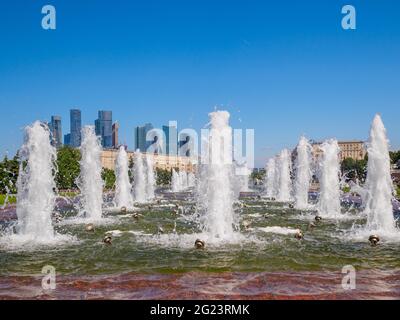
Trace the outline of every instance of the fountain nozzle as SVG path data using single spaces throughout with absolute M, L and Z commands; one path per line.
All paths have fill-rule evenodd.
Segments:
M 378 242 L 379 244 L 380 239 L 378 235 L 372 235 L 369 237 L 369 241 L 372 247 L 373 246 L 377 246 Z
M 106 236 L 103 240 L 104 243 L 108 245 L 111 245 L 112 243 L 112 237 L 108 235 L 109 236 Z
M 198 238 L 195 242 L 195 247 L 198 249 L 204 249 L 205 246 L 205 242 L 199 239 Z
M 89 232 L 93 232 L 95 231 L 94 226 L 93 224 L 88 224 L 87 226 L 86 224 L 85 231 Z

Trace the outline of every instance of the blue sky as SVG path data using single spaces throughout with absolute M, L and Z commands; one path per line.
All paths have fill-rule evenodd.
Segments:
M 135 126 L 149 121 L 158 127 L 176 119 L 180 128 L 202 128 L 208 121 L 207 114 L 216 107 L 230 111 L 233 128 L 255 129 L 257 166 L 262 166 L 266 158 L 286 147 L 294 147 L 301 134 L 317 140 L 333 137 L 340 139 L 366 139 L 374 113 L 381 112 L 393 148 L 400 148 L 399 122 L 400 116 L 400 1 L 390 1 L 263 1 L 187 0 L 183 1 L 63 0 L 30 1 L 8 0 L 0 3 L 0 153 L 14 153 L 22 141 L 22 128 L 37 119 L 48 120 L 52 114 L 62 115 L 64 133 L 69 132 L 69 108 L 79 107 L 82 111 L 84 124 L 92 124 L 99 109 L 112 110 L 121 127 L 121 139 L 133 148 Z M 357 30 L 344 31 L 341 27 L 341 6 L 351 3 L 357 9 Z M 46 4 L 55 5 L 57 12 L 57 29 L 49 32 L 41 28 L 41 7 Z

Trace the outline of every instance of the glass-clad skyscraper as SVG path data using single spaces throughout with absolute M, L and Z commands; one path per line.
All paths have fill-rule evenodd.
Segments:
M 95 122 L 95 127 L 96 135 L 101 137 L 102 146 L 105 148 L 112 148 L 112 111 L 99 111 L 98 114 L 98 118 Z
M 81 146 L 81 130 L 82 126 L 81 115 L 81 111 L 77 109 L 74 109 L 70 110 L 70 132 L 69 143 L 71 147 L 77 148 Z
M 53 146 L 58 147 L 62 146 L 63 143 L 62 138 L 63 140 L 62 129 L 61 117 L 59 116 L 53 116 L 51 117 L 51 121 L 48 125 L 51 133 L 51 141 Z
M 140 126 L 136 127 L 135 134 L 135 149 L 138 150 L 138 149 L 142 152 L 146 152 L 152 143 L 152 141 L 146 141 L 147 133 L 152 130 L 153 130 L 153 126 L 151 123 L 147 123 L 143 126 Z

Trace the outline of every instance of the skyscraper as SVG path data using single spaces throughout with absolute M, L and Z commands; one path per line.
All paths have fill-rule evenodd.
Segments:
M 105 148 L 111 148 L 112 146 L 112 111 L 99 111 L 98 114 L 98 118 L 95 122 L 95 127 L 96 135 L 101 137 L 102 146 Z
M 162 127 L 165 137 L 165 154 L 172 156 L 176 156 L 177 154 L 178 149 L 177 147 L 178 143 L 177 130 L 177 122 L 175 121 L 170 121 L 168 125 L 169 126 L 164 126 Z
M 112 147 L 116 149 L 119 147 L 119 124 L 120 123 L 116 122 L 112 125 Z
M 71 110 L 70 111 L 70 146 L 76 148 L 80 147 L 81 143 L 81 129 L 82 125 L 81 118 L 81 111 L 77 109 L 73 109 Z
M 64 145 L 69 146 L 71 146 L 71 134 L 68 134 L 64 135 Z
M 151 144 L 153 142 L 149 141 L 146 141 L 146 139 L 147 133 L 153 129 L 153 125 L 151 123 L 147 123 L 143 126 L 140 126 L 136 127 L 135 132 L 135 147 L 136 151 L 138 149 L 142 152 L 146 152 L 148 148 Z
M 63 143 L 62 138 L 63 140 L 62 130 L 62 126 L 61 117 L 59 116 L 52 116 L 51 118 L 51 122 L 49 123 L 49 127 L 51 134 L 51 142 L 53 146 L 57 147 L 61 147 Z

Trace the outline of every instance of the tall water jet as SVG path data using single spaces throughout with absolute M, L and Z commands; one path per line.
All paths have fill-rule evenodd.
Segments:
M 180 177 L 178 173 L 177 173 L 175 169 L 172 170 L 171 184 L 171 188 L 172 192 L 179 192 L 180 190 Z
M 320 216 L 326 217 L 337 218 L 341 212 L 340 195 L 340 181 L 339 177 L 340 173 L 340 166 L 339 157 L 340 149 L 337 140 L 331 139 L 324 142 L 320 147 L 323 153 L 322 159 L 320 165 L 320 192 L 318 208 Z
M 275 158 L 272 158 L 268 160 L 266 167 L 266 174 L 264 183 L 265 187 L 265 188 L 264 192 L 266 197 L 270 198 L 274 198 L 277 197 L 277 177 L 276 179 L 277 174 L 276 171 L 277 171 Z
M 47 126 L 37 121 L 33 124 L 25 128 L 25 142 L 20 150 L 21 162 L 17 184 L 18 188 L 16 213 L 18 218 L 17 230 L 17 234 L 27 238 L 30 241 L 46 242 L 52 240 L 55 236 L 51 218 L 55 203 L 55 195 L 54 190 L 56 186 L 54 180 L 55 168 L 54 164 L 57 156 L 56 149 L 50 144 L 50 133 Z
M 146 194 L 146 177 L 142 154 L 138 150 L 135 154 L 135 158 L 133 170 L 134 172 L 134 200 L 137 202 L 141 203 L 145 203 L 147 199 Z
M 185 171 L 181 170 L 179 173 L 179 185 L 180 191 L 184 191 L 188 187 L 187 174 Z
M 311 181 L 312 177 L 311 166 L 311 146 L 308 141 L 305 137 L 301 137 L 298 145 L 296 149 L 297 152 L 296 163 L 295 195 L 295 207 L 298 209 L 306 209 L 309 207 L 308 202 L 308 195 Z
M 99 137 L 96 136 L 94 126 L 85 126 L 82 130 L 81 159 L 80 164 L 81 173 L 78 179 L 77 184 L 81 192 L 81 204 L 82 210 L 81 214 L 86 218 L 93 220 L 97 220 L 102 218 L 103 192 L 103 182 L 101 174 L 102 171 L 101 158 L 102 149 Z
M 152 201 L 155 197 L 155 187 L 156 181 L 154 171 L 154 166 L 152 157 L 148 154 L 146 157 L 146 169 L 147 173 L 146 196 L 147 200 Z
M 188 174 L 188 187 L 191 188 L 195 187 L 196 185 L 196 177 L 194 173 L 190 172 Z
M 367 176 L 365 185 L 366 195 L 365 211 L 367 218 L 367 229 L 382 234 L 390 234 L 396 232 L 395 222 L 393 213 L 392 202 L 394 189 L 390 171 L 389 142 L 386 135 L 386 130 L 380 116 L 376 115 L 373 120 L 370 132 L 370 137 L 367 149 L 368 155 Z
M 291 165 L 290 153 L 288 149 L 283 149 L 279 155 L 278 169 L 279 175 L 278 177 L 279 179 L 277 199 L 278 201 L 285 202 L 291 201 L 291 175 L 290 177 Z
M 120 208 L 122 207 L 131 208 L 133 205 L 132 190 L 132 186 L 130 182 L 129 171 L 129 162 L 127 153 L 124 146 L 121 146 L 118 153 L 116 164 L 116 189 L 115 200 L 116 206 Z
M 233 189 L 233 170 L 232 147 L 232 129 L 229 125 L 229 120 L 230 114 L 226 111 L 216 111 L 209 114 L 210 120 L 210 130 L 208 136 L 203 142 L 202 163 L 200 177 L 198 207 L 202 214 L 201 225 L 202 229 L 209 235 L 210 240 L 229 241 L 235 238 L 234 225 L 238 225 L 237 224 L 233 207 L 234 194 Z

